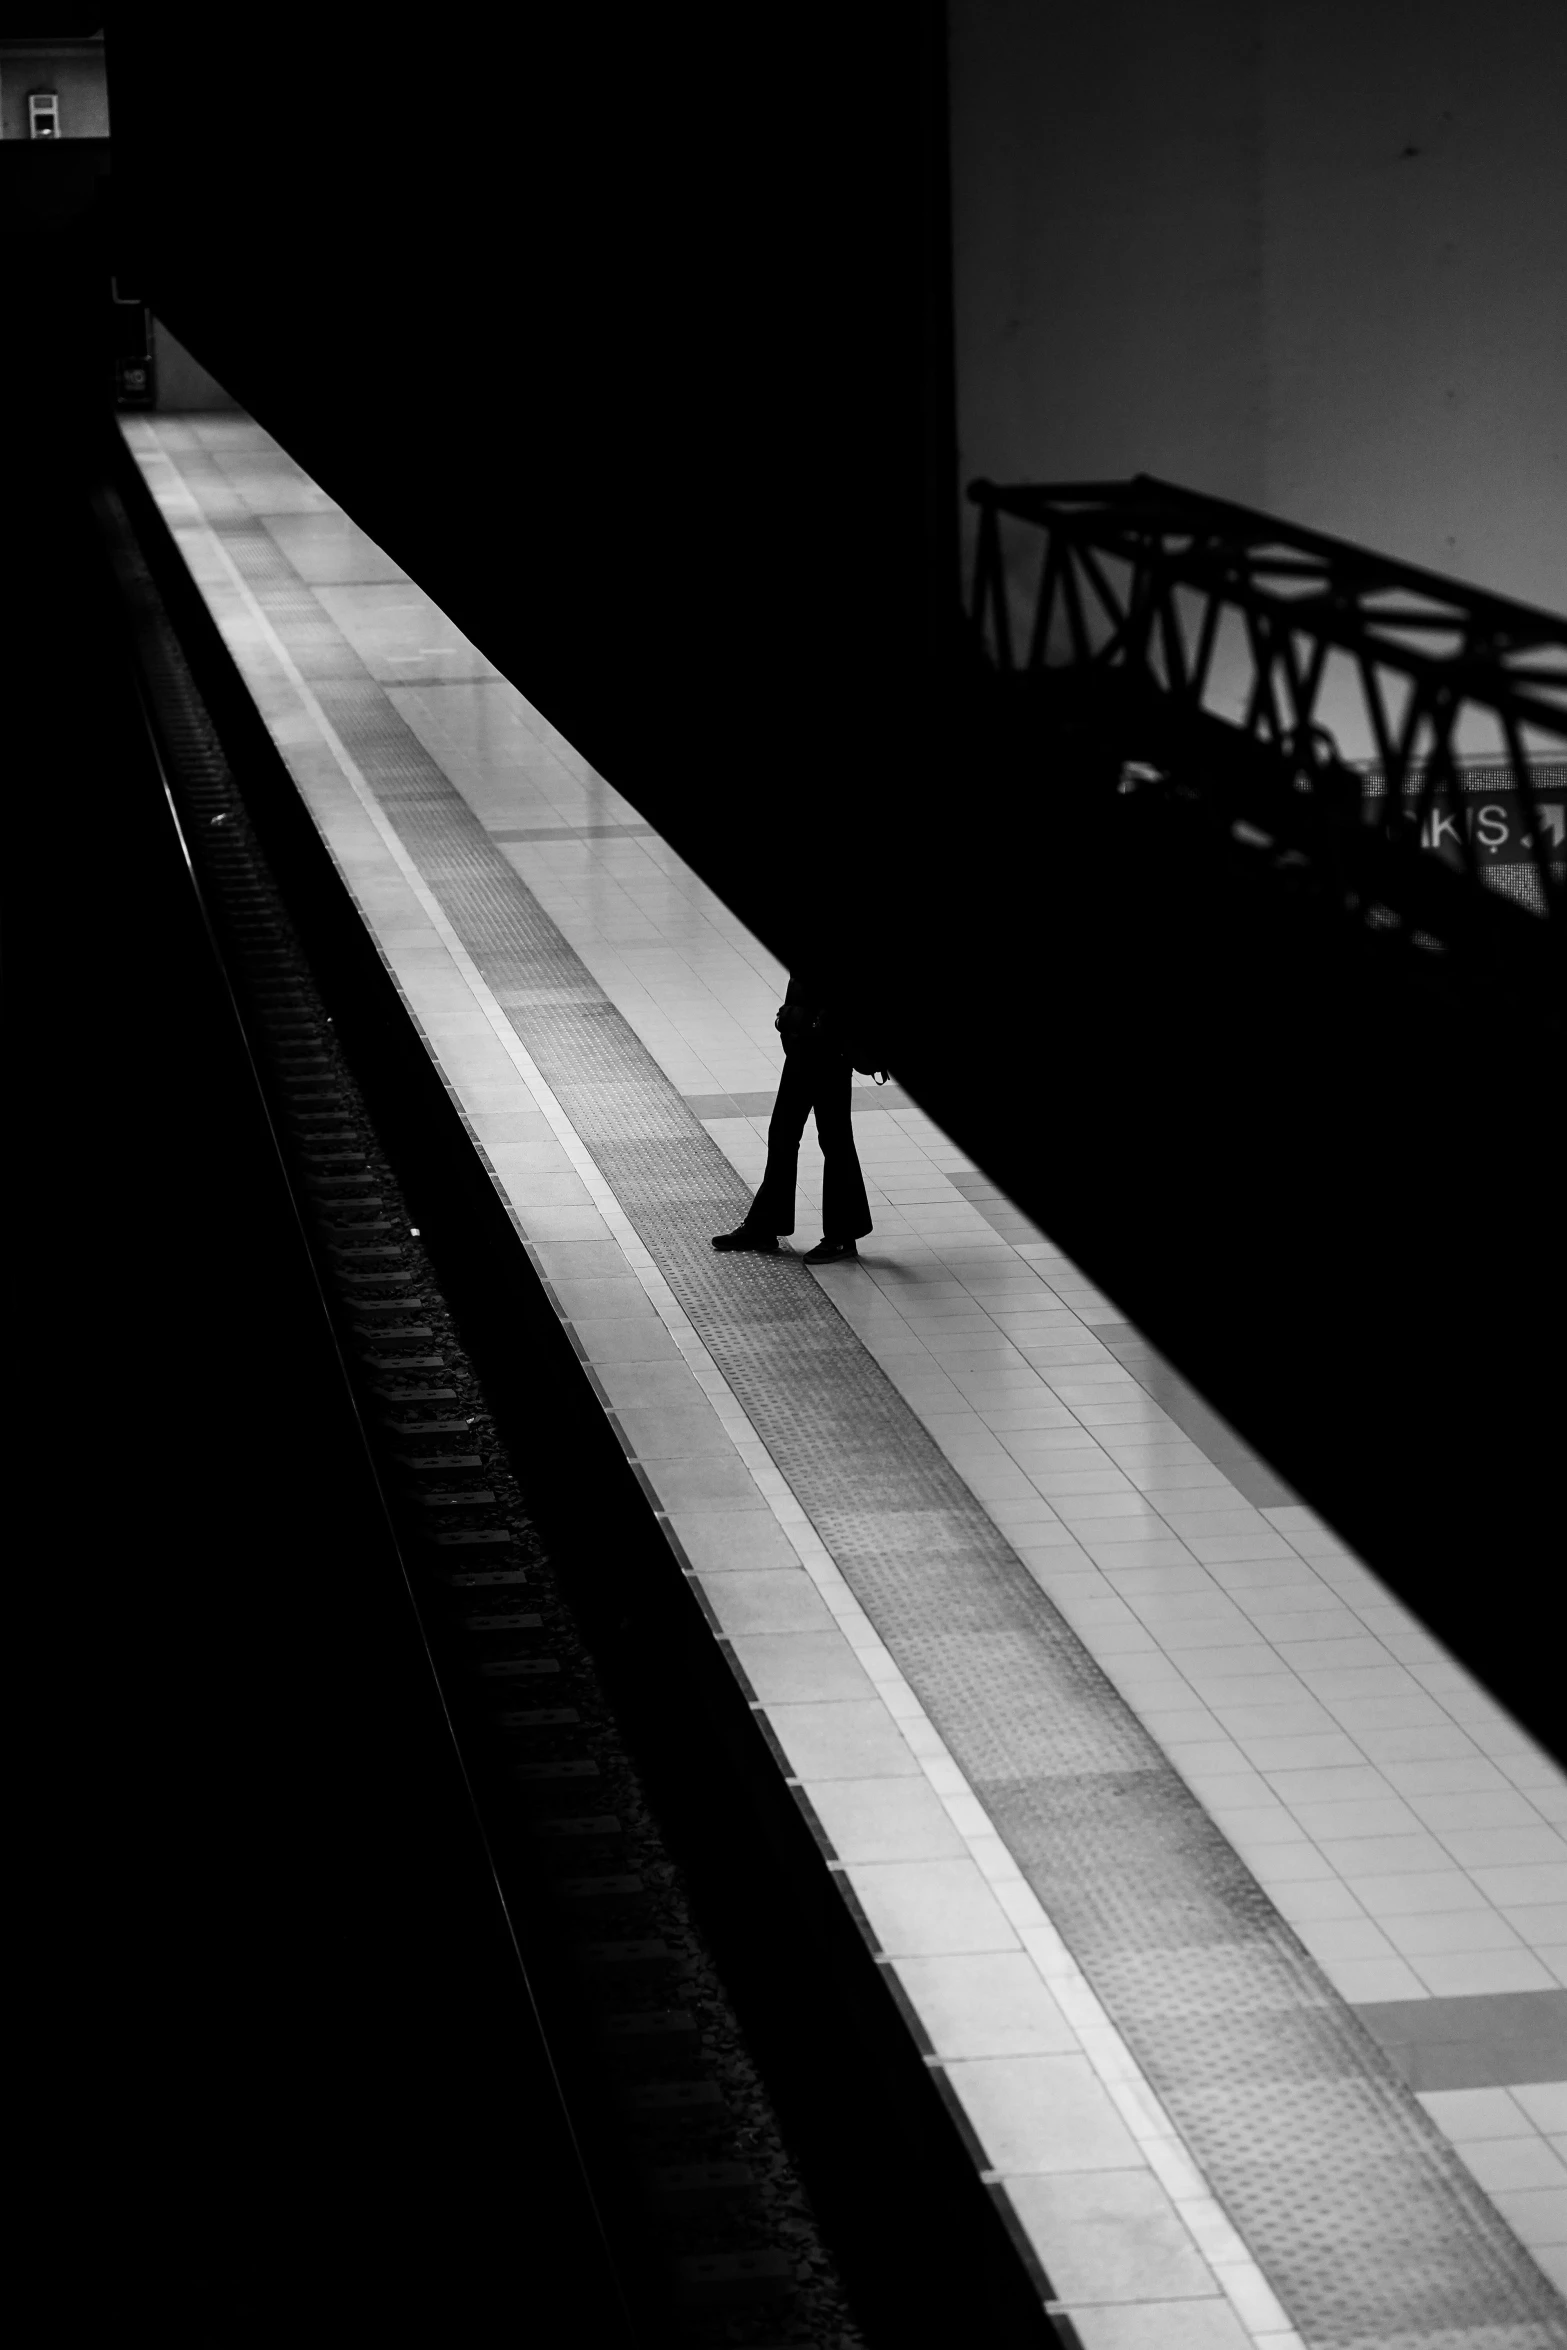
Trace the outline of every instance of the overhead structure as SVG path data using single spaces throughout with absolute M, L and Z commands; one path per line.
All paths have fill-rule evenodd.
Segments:
M 970 617 L 993 676 L 1043 690 L 1052 716 L 1087 716 L 1120 756 L 1116 780 L 1125 791 L 1161 784 L 1196 796 L 1261 849 L 1317 867 L 1344 914 L 1412 943 L 1536 958 L 1549 942 L 1559 956 L 1567 875 L 1567 621 L 1253 510 L 1140 475 L 1126 482 L 970 487 L 979 517 Z M 1545 918 L 1538 936 L 1475 896 L 1478 883 Z

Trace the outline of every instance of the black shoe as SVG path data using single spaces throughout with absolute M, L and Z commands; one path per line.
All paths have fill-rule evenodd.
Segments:
M 745 1224 L 734 1231 L 713 1237 L 712 1246 L 718 1251 L 747 1251 L 761 1253 L 778 1253 L 778 1237 L 753 1230 Z
M 803 1262 L 816 1265 L 857 1259 L 857 1243 L 853 1240 L 833 1240 L 824 1237 L 815 1247 L 805 1253 Z

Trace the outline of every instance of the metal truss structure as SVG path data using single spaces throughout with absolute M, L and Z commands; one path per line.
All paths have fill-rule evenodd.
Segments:
M 1430 920 L 1431 892 L 1413 883 L 1416 844 L 1542 914 L 1561 941 L 1567 860 L 1567 621 L 1245 508 L 1141 475 L 1129 481 L 1005 487 L 978 480 L 968 491 L 979 518 L 971 620 L 990 671 L 1113 714 L 1136 775 L 1179 776 L 1186 791 L 1227 790 L 1239 818 L 1246 776 L 1259 785 L 1285 838 L 1307 841 L 1313 816 L 1331 823 L 1381 913 Z

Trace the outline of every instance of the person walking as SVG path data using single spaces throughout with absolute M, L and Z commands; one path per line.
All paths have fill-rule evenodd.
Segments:
M 777 1253 L 779 1237 L 794 1231 L 798 1152 L 807 1119 L 813 1110 L 824 1160 L 823 1239 L 805 1254 L 805 1263 L 822 1264 L 857 1258 L 857 1240 L 872 1231 L 872 1219 L 852 1132 L 851 1104 L 852 1068 L 849 1048 L 837 1031 L 831 1005 L 820 983 L 796 973 L 774 1023 L 784 1042 L 785 1064 L 769 1126 L 767 1163 L 763 1181 L 742 1224 L 734 1231 L 714 1236 L 714 1249 Z

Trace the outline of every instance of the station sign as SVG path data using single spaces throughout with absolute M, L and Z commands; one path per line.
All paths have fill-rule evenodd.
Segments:
M 1421 845 L 1461 862 L 1466 834 L 1481 863 L 1534 863 L 1538 857 L 1551 864 L 1567 858 L 1567 791 L 1537 790 L 1532 831 L 1520 795 L 1510 791 L 1463 791 L 1460 796 L 1446 795 L 1428 809 L 1420 833 Z M 1418 786 L 1406 795 L 1411 802 L 1418 800 Z

